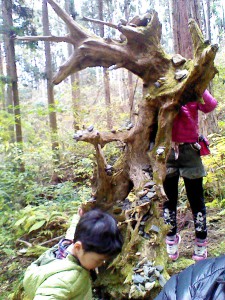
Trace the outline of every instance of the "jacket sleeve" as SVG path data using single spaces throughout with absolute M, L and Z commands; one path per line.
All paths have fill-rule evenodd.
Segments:
M 43 282 L 37 289 L 35 295 L 34 300 L 63 300 L 70 299 L 69 295 L 70 291 L 68 283 L 66 283 L 62 277 L 60 279 L 59 274 L 54 274 Z
M 202 96 L 203 100 L 204 100 L 204 104 L 199 104 L 198 106 L 199 110 L 205 113 L 208 113 L 214 110 L 217 105 L 217 100 L 210 94 L 208 90 L 205 90 Z
M 177 288 L 177 276 L 179 275 L 175 275 L 171 277 L 162 290 L 156 298 L 153 299 L 155 300 L 176 300 L 177 298 L 176 292 Z

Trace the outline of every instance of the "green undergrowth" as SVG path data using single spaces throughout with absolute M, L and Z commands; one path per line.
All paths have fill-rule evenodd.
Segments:
M 194 262 L 193 260 L 188 258 L 182 257 L 180 257 L 178 261 L 172 262 L 174 261 L 169 261 L 167 265 L 167 270 L 170 275 L 176 274 L 193 264 Z
M 25 268 L 34 260 L 38 257 L 49 247 L 54 246 L 65 233 L 70 224 L 73 215 L 82 202 L 84 197 L 90 194 L 90 190 L 87 186 L 86 188 L 74 189 L 73 185 L 69 182 L 42 188 L 42 197 L 39 193 L 40 198 L 36 198 L 33 204 L 29 204 L 24 207 L 12 201 L 6 202 L 4 198 L 0 198 L 0 224 L 1 228 L 0 239 L 0 254 L 1 258 L 0 265 L 0 276 L 1 290 L 0 294 L 4 295 L 2 299 L 20 299 L 16 294 L 19 293 L 20 285 Z M 15 298 L 11 295 L 13 290 L 15 293 Z

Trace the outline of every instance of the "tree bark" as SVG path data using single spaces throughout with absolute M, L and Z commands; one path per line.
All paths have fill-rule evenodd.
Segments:
M 51 134 L 52 149 L 56 158 L 58 159 L 59 158 L 57 153 L 59 148 L 58 139 L 57 121 L 55 107 L 54 93 L 52 81 L 53 76 L 52 71 L 51 58 L 51 54 L 50 43 L 47 41 L 45 41 L 45 68 L 47 84 L 48 110 L 49 108 L 49 118 Z M 47 2 L 46 0 L 42 0 L 42 8 L 43 32 L 46 36 L 50 35 L 49 24 L 49 19 L 48 15 Z
M 18 83 L 16 62 L 14 41 L 13 37 L 15 33 L 14 33 L 13 29 L 12 8 L 12 0 L 2 0 L 2 7 L 3 23 L 6 33 L 4 36 L 4 42 L 6 58 L 6 63 L 7 75 L 9 82 L 7 90 L 7 108 L 8 112 L 14 114 L 15 126 L 15 140 L 17 143 L 18 151 L 20 154 L 23 150 L 23 144 L 22 129 L 21 118 L 19 97 L 18 88 Z M 23 160 L 19 160 L 19 168 L 20 172 L 24 172 L 25 169 Z M 14 128 L 9 128 L 12 133 L 11 136 L 11 142 L 14 142 Z
M 159 265 L 161 270 L 166 264 L 166 258 L 164 240 L 167 230 L 160 215 L 160 203 L 166 200 L 163 184 L 166 172 L 165 164 L 170 151 L 173 120 L 179 111 L 180 106 L 190 101 L 198 101 L 210 81 L 218 71 L 214 66 L 214 60 L 217 50 L 217 46 L 205 43 L 202 34 L 194 20 L 188 21 L 193 45 L 193 60 L 187 60 L 179 55 L 167 55 L 160 44 L 161 36 L 161 25 L 156 12 L 136 17 L 130 23 L 117 25 L 108 23 L 107 25 L 118 30 L 126 39 L 122 41 L 102 38 L 88 32 L 71 18 L 52 0 L 47 1 L 59 16 L 67 25 L 69 29 L 68 41 L 74 45 L 74 51 L 72 55 L 59 69 L 53 80 L 56 85 L 72 73 L 89 67 L 98 66 L 119 68 L 123 67 L 137 75 L 143 80 L 143 97 L 139 103 L 139 110 L 136 122 L 131 130 L 100 132 L 96 129 L 78 131 L 74 136 L 75 140 L 91 143 L 95 149 L 97 165 L 92 182 L 92 198 L 83 204 L 83 210 L 86 211 L 94 207 L 98 207 L 113 214 L 120 222 L 120 226 L 123 233 L 125 242 L 122 253 L 104 270 L 99 275 L 97 283 L 106 290 L 112 299 L 154 299 L 168 274 L 164 268 L 160 276 L 155 279 L 151 290 L 137 288 L 134 280 L 137 264 L 142 267 L 146 264 L 154 266 Z M 108 143 L 118 141 L 122 144 L 121 155 L 112 167 L 108 164 L 104 154 L 104 146 Z M 155 141 L 153 149 L 149 151 L 150 140 L 154 137 Z M 98 24 L 106 24 L 99 19 Z M 20 38 L 24 40 L 31 40 L 25 37 Z M 155 134 L 156 123 L 158 128 Z
M 109 72 L 107 68 L 103 68 L 104 85 L 105 97 L 106 115 L 107 125 L 107 129 L 110 130 L 112 129 L 113 125 L 112 118 L 112 114 L 111 109 L 112 111 L 111 100 L 110 85 L 110 81 Z
M 191 58 L 193 57 L 193 53 L 191 37 L 190 33 L 188 29 L 188 18 L 189 20 L 188 13 L 188 4 L 189 0 L 172 0 L 172 27 L 173 31 L 174 49 L 175 53 L 178 53 L 187 58 Z
M 211 41 L 211 21 L 210 23 L 211 16 L 210 1 L 211 0 L 207 0 L 206 3 L 206 7 L 207 23 L 207 29 L 206 34 L 207 38 L 209 41 L 210 43 Z
M 192 0 L 187 2 L 188 6 L 188 8 L 189 18 L 193 18 L 196 22 L 198 25 L 200 29 L 202 29 L 202 25 L 200 11 L 201 4 L 201 0 Z
M 130 118 L 130 122 L 133 124 L 135 120 L 134 111 L 134 95 L 133 78 L 132 73 L 128 71 L 128 96 L 129 102 Z

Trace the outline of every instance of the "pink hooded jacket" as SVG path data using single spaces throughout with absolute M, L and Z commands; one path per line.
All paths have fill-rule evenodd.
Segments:
M 199 110 L 205 113 L 208 113 L 214 110 L 217 104 L 217 103 L 216 99 L 212 97 L 208 90 L 205 90 L 202 96 L 205 103 L 203 104 L 202 104 L 198 102 L 190 102 L 183 106 L 181 108 L 179 113 L 174 120 L 172 132 L 172 141 L 178 143 L 194 143 L 198 141 L 199 132 L 198 131 L 198 110 Z

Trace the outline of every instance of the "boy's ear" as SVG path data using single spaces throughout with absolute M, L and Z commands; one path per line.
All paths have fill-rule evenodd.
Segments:
M 79 250 L 83 250 L 83 247 L 82 242 L 78 241 L 77 240 L 74 244 L 73 248 L 74 246 L 74 250 L 75 249 L 79 251 Z
M 82 242 L 78 241 L 74 243 L 72 248 L 71 250 L 72 254 L 79 258 L 79 255 L 82 254 L 83 250 Z

